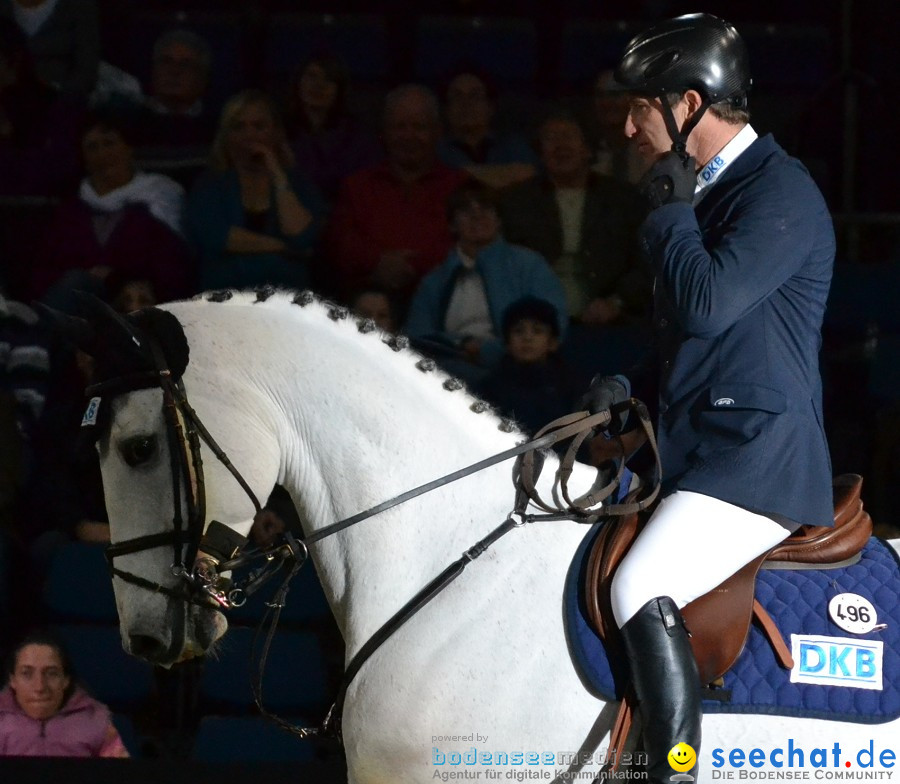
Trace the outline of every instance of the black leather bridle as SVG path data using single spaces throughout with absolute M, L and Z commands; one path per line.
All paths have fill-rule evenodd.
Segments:
M 173 379 L 160 346 L 152 335 L 144 335 L 157 367 L 153 370 L 122 376 L 87 387 L 86 394 L 91 397 L 114 396 L 155 387 L 161 388 L 173 494 L 173 517 L 171 529 L 110 544 L 105 551 L 111 574 L 133 585 L 202 607 L 222 610 L 239 606 L 287 563 L 301 564 L 307 557 L 306 547 L 289 535 L 274 548 L 244 550 L 247 539 L 218 521 L 212 521 L 207 528 L 205 520 L 206 504 L 201 442 L 207 445 L 221 464 L 229 471 L 250 499 L 257 514 L 261 509 L 261 504 L 250 486 L 206 428 L 190 404 L 181 379 Z M 173 547 L 172 574 L 183 579 L 175 589 L 116 567 L 114 558 L 168 545 Z M 219 576 L 256 561 L 266 562 L 266 568 L 256 572 L 241 586 Z M 182 499 L 187 510 L 187 519 L 184 518 Z

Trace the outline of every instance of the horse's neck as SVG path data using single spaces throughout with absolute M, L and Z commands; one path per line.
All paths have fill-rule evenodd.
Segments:
M 320 312 L 268 313 L 269 305 L 245 309 L 246 319 L 217 317 L 205 350 L 211 354 L 212 370 L 241 366 L 240 377 L 221 376 L 206 388 L 224 402 L 230 390 L 234 399 L 226 416 L 255 422 L 257 465 L 273 465 L 272 476 L 260 474 L 259 483 L 279 481 L 291 493 L 308 533 L 376 505 L 387 499 L 513 446 L 522 436 L 500 432 L 496 416 L 471 412 L 472 399 L 464 392 L 443 389 L 444 376 L 418 371 L 414 355 L 390 351 L 377 334 L 359 335 L 353 323 L 332 323 Z M 311 547 L 324 588 L 351 650 L 446 566 L 502 522 L 514 503 L 511 460 L 432 492 L 329 537 Z M 540 568 L 519 553 L 538 546 L 545 562 L 557 548 L 571 551 L 584 531 L 570 525 L 564 533 L 546 531 L 506 537 L 495 549 L 503 555 L 502 564 L 490 569 L 491 580 L 510 580 L 513 570 L 540 572 Z M 245 396 L 252 413 L 239 410 L 237 400 Z M 230 328 L 232 340 L 223 339 Z
M 320 416 L 328 407 L 324 398 L 296 410 L 294 432 L 303 433 L 308 459 L 289 468 L 284 475 L 307 523 L 316 529 L 359 512 L 512 446 L 518 440 L 498 431 L 496 418 L 467 411 L 464 392 L 443 390 L 439 380 L 416 371 L 399 381 L 397 373 L 412 369 L 414 360 L 406 356 L 393 367 L 370 367 L 363 370 L 358 362 L 348 363 L 362 374 L 343 384 L 341 407 L 333 416 Z M 364 521 L 315 545 L 313 553 L 322 579 L 349 644 L 367 638 L 376 627 L 453 560 L 502 521 L 513 505 L 514 493 L 508 462 L 503 467 L 464 479 Z

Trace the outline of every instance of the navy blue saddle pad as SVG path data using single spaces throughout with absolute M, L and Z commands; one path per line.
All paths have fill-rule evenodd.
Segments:
M 752 622 L 746 646 L 729 672 L 724 675 L 724 688 L 706 692 L 704 712 L 770 714 L 869 723 L 888 722 L 900 715 L 900 561 L 886 542 L 873 538 L 865 546 L 858 564 L 832 570 L 760 570 L 755 595 L 772 617 L 789 648 L 793 648 L 795 663 L 792 672 L 779 666 L 769 642 L 757 625 Z M 626 684 L 622 682 L 623 667 L 618 666 L 614 677 L 602 642 L 588 624 L 582 589 L 587 557 L 597 533 L 586 535 L 568 575 L 565 596 L 566 625 L 572 657 L 587 685 L 605 700 L 620 698 Z M 853 634 L 837 626 L 829 617 L 828 604 L 833 597 L 845 593 L 859 594 L 874 606 L 879 626 L 866 634 Z

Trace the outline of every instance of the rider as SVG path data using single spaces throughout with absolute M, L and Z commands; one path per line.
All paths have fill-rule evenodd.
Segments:
M 654 319 L 659 338 L 660 368 L 659 445 L 662 463 L 662 500 L 618 570 L 611 586 L 613 611 L 627 650 L 641 715 L 651 781 L 667 781 L 674 772 L 667 759 L 671 749 L 683 741 L 699 753 L 701 709 L 698 674 L 680 609 L 774 546 L 801 524 L 828 525 L 833 518 L 830 457 L 823 429 L 819 365 L 820 332 L 836 247 L 828 207 L 806 170 L 769 136 L 760 137 L 748 123 L 747 94 L 751 81 L 745 45 L 733 26 L 708 14 L 691 14 L 663 22 L 632 39 L 614 75 L 630 96 L 625 132 L 642 156 L 654 162 L 640 186 L 651 210 L 640 229 L 640 241 L 656 273 Z M 626 378 L 596 377 L 587 398 L 594 412 L 630 395 Z

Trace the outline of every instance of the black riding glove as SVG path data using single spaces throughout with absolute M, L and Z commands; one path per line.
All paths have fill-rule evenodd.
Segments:
M 596 375 L 592 380 L 588 391 L 582 401 L 582 405 L 589 410 L 592 415 L 608 409 L 615 404 L 623 402 L 631 396 L 630 384 L 627 378 L 621 375 L 611 376 Z M 609 425 L 609 431 L 614 434 L 621 432 L 624 426 L 629 412 L 625 411 L 614 415 Z
M 654 164 L 642 178 L 638 187 L 646 200 L 649 208 L 652 210 L 667 204 L 678 202 L 692 203 L 697 183 L 696 158 L 688 157 L 686 161 L 674 151 L 670 151 Z

